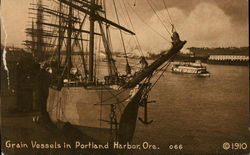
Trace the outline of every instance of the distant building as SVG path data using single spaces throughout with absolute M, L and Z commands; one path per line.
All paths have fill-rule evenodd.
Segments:
M 208 60 L 217 61 L 247 61 L 249 60 L 249 56 L 241 55 L 210 55 L 208 58 Z

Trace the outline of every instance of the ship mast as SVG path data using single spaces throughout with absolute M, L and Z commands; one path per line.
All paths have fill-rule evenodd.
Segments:
M 31 4 L 36 6 L 38 8 L 30 8 L 28 9 L 37 11 L 36 17 L 36 22 L 33 23 L 31 28 L 26 29 L 27 34 L 32 37 L 32 41 L 27 40 L 25 41 L 26 45 L 30 47 L 34 53 L 34 57 L 39 61 L 44 60 L 44 53 L 45 47 L 53 47 L 50 49 L 45 48 L 52 51 L 56 54 L 55 60 L 57 61 L 58 74 L 63 70 L 60 70 L 62 58 L 62 49 L 66 50 L 66 57 L 64 63 L 64 67 L 63 71 L 61 75 L 69 78 L 70 71 L 73 65 L 72 62 L 72 57 L 74 45 L 77 45 L 78 41 L 88 41 L 88 64 L 86 64 L 83 56 L 83 62 L 85 75 L 88 83 L 94 83 L 96 78 L 94 74 L 95 70 L 95 36 L 98 35 L 102 37 L 102 41 L 105 49 L 105 53 L 108 59 L 109 77 L 118 77 L 118 72 L 115 63 L 112 57 L 112 51 L 110 43 L 110 36 L 109 32 L 108 27 L 112 26 L 130 34 L 135 35 L 135 33 L 117 23 L 116 23 L 106 18 L 106 8 L 102 6 L 106 2 L 101 3 L 101 1 L 95 0 L 58 0 L 58 10 L 50 9 L 45 5 L 42 5 L 42 0 L 37 0 L 38 4 Z M 84 31 L 83 27 L 83 23 L 87 15 L 89 18 L 89 29 Z M 52 23 L 44 21 L 44 16 L 53 17 L 59 19 Z M 100 34 L 95 32 L 95 28 L 97 28 L 95 24 L 96 21 L 98 21 L 98 29 L 100 30 Z M 87 39 L 82 38 L 82 33 L 88 34 L 89 38 Z M 80 21 L 81 14 L 85 15 L 81 23 Z M 80 49 L 83 49 L 83 45 L 78 44 Z M 79 17 L 74 16 L 77 11 Z M 47 31 L 46 28 L 51 28 Z M 74 25 L 78 23 L 81 25 Z M 52 39 L 56 38 L 57 40 Z
M 68 10 L 69 8 L 68 17 L 68 22 L 67 37 L 67 49 L 66 56 L 67 68 L 67 72 L 68 78 L 69 80 L 69 76 L 70 70 L 72 66 L 72 62 L 71 57 L 72 49 L 71 45 L 72 41 L 71 42 L 72 36 L 72 27 L 73 29 L 72 15 L 73 11 L 71 5 L 67 6 L 69 7 Z M 72 0 L 70 0 L 69 3 L 72 3 Z
M 88 81 L 91 83 L 94 82 L 93 74 L 94 70 L 94 32 L 95 24 L 94 17 L 95 11 L 94 7 L 95 3 L 95 0 L 91 0 L 90 13 L 90 33 L 89 48 L 89 77 Z
M 41 61 L 43 58 L 43 42 L 44 44 L 42 35 L 43 31 L 43 25 L 39 23 L 43 22 L 43 16 L 42 1 L 40 0 L 38 2 L 37 10 L 38 8 L 37 17 L 37 48 L 35 54 L 35 59 L 36 57 L 37 61 Z
M 36 40 L 34 33 L 35 35 L 35 27 L 33 19 L 32 22 L 31 34 L 34 34 L 32 35 L 31 36 L 33 44 L 32 42 L 31 46 L 31 50 L 34 58 L 35 56 L 36 58 L 35 51 L 36 53 L 36 48 L 35 41 L 36 43 L 35 38 Z
M 58 63 L 58 67 L 57 65 L 58 69 L 58 74 L 60 70 L 61 60 L 61 54 L 62 40 L 63 40 L 62 37 L 63 37 L 62 34 L 62 16 L 61 18 L 62 14 L 61 16 L 62 8 L 62 4 L 63 3 L 59 2 L 59 14 L 60 12 L 59 19 L 59 25 L 58 36 L 59 34 L 58 39 L 58 50 L 57 48 L 58 52 L 57 50 L 58 56 L 58 61 L 57 59 Z
M 105 24 L 106 28 L 106 34 L 105 34 L 102 22 L 100 21 L 99 20 L 100 31 L 102 35 L 102 38 L 106 54 L 106 56 L 108 60 L 107 62 L 108 66 L 109 76 L 113 77 L 117 77 L 118 76 L 118 72 L 113 58 L 112 59 L 111 44 L 111 40 L 109 32 L 109 24 L 107 23 Z M 105 1 L 103 2 L 104 10 L 104 17 L 107 18 L 106 11 Z

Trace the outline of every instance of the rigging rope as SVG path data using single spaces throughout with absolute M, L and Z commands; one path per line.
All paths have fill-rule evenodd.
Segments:
M 123 47 L 125 55 L 127 66 L 131 67 L 129 65 L 128 56 L 127 58 L 127 53 L 125 45 L 124 40 L 121 29 L 119 30 L 120 32 L 120 34 Z M 113 4 L 115 9 L 116 16 L 118 24 L 120 25 L 120 23 L 117 10 L 115 0 L 113 0 Z
M 49 60 L 50 64 L 54 58 L 55 54 L 56 54 L 56 50 L 53 49 L 53 46 L 50 47 L 45 48 L 47 47 L 44 48 L 44 52 L 47 51 L 52 50 L 53 52 L 51 58 Z M 46 40 L 48 44 L 54 45 L 56 41 L 57 40 L 52 37 Z M 53 32 L 52 33 L 52 36 L 56 34 L 56 30 L 58 30 L 54 27 L 55 28 L 49 27 L 49 31 Z M 52 22 L 56 22 L 56 17 L 52 16 L 51 22 L 54 23 Z M 57 8 L 53 5 L 55 4 L 51 2 L 51 4 L 52 8 L 56 9 Z
M 142 21 L 141 22 L 148 26 L 151 30 L 157 34 L 159 35 L 157 36 L 159 36 L 163 39 L 169 42 L 171 42 L 171 41 L 158 32 L 151 26 L 147 23 L 140 17 L 136 11 L 134 11 L 134 10 L 127 1 L 125 1 L 127 4 L 138 18 Z
M 127 9 L 125 4 L 123 0 L 122 1 L 125 8 L 126 12 L 127 15 L 131 26 L 133 31 L 135 32 L 135 29 L 133 25 L 132 21 L 128 12 L 128 9 Z M 138 46 L 139 46 L 139 50 L 142 55 L 143 57 L 144 55 L 144 54 L 142 50 L 141 45 L 137 36 L 136 34 L 135 36 L 134 36 Z
M 170 20 L 170 24 L 173 25 L 174 25 L 171 17 L 167 6 L 165 0 L 162 0 L 165 8 L 168 14 Z
M 168 11 L 167 5 L 166 4 L 164 0 L 163 0 L 163 4 L 165 8 L 163 11 L 162 17 L 162 21 L 164 21 L 164 20 L 168 22 L 172 27 L 173 25 L 172 18 L 170 17 L 170 13 Z M 152 4 L 153 9 L 155 6 L 155 10 L 162 10 L 161 8 L 157 8 L 157 5 L 151 0 L 149 0 Z M 160 18 L 160 13 L 159 12 L 157 13 Z M 166 15 L 166 11 L 167 9 L 167 13 Z M 168 15 L 169 18 L 167 18 Z M 158 11 L 154 11 L 156 12 Z
M 153 89 L 153 88 L 163 75 L 164 73 L 164 71 L 165 73 L 167 69 L 171 62 L 170 60 L 171 60 L 177 55 L 173 55 L 168 61 L 161 69 L 165 68 L 157 79 L 154 83 L 148 90 L 148 92 Z M 156 74 L 156 73 L 155 72 L 155 74 Z
M 147 0 L 147 2 L 151 8 L 158 18 L 160 22 L 161 22 L 165 29 L 169 34 L 171 37 L 171 34 L 168 30 L 164 23 L 161 19 L 157 12 L 156 11 L 153 7 L 149 0 Z
M 97 71 L 96 75 L 97 81 L 98 79 L 98 77 L 100 73 L 100 68 L 98 68 L 102 65 L 100 65 L 101 55 L 101 37 L 99 37 L 98 46 L 99 56 L 98 54 L 99 59 L 98 57 L 99 63 L 97 64 L 100 64 L 96 66 L 96 71 L 97 69 L 96 73 Z
M 169 14 L 167 6 L 164 0 L 163 1 L 165 9 L 163 13 L 163 16 L 162 21 L 165 21 L 163 20 L 168 21 L 169 25 L 170 24 L 172 28 L 172 34 L 174 31 L 173 32 L 174 25 L 170 16 L 170 12 Z M 151 1 L 153 7 L 154 7 L 154 3 Z M 167 11 L 168 14 L 166 14 L 166 9 Z M 157 8 L 156 6 L 158 5 L 155 6 L 157 10 Z M 158 15 L 159 17 L 161 16 L 159 15 Z M 167 18 L 168 15 L 169 18 Z

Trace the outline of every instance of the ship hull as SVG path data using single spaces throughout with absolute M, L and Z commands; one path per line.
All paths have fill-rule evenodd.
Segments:
M 124 137 L 128 136 L 132 138 L 126 138 L 126 141 L 131 141 L 133 136 L 136 123 L 137 116 L 138 110 L 138 104 L 143 93 L 136 93 L 138 92 L 142 92 L 135 89 L 114 89 L 109 87 L 99 86 L 94 86 L 92 87 L 64 87 L 59 91 L 49 87 L 49 93 L 47 101 L 47 111 L 49 115 L 51 120 L 54 124 L 61 125 L 67 123 L 71 124 L 82 132 L 86 135 L 100 142 L 105 142 L 110 141 L 111 135 L 115 125 L 111 128 L 111 123 L 116 123 L 123 127 L 127 127 L 130 129 L 126 131 L 118 127 L 118 132 L 119 137 Z M 113 120 L 117 120 L 117 122 L 112 122 L 111 119 L 113 111 Z

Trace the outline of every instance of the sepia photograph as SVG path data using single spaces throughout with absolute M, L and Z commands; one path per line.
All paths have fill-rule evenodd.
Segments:
M 1 90 L 0 115 L 1 155 L 250 155 L 249 78 L 249 0 L 90 0 L 0 0 L 1 34 Z

